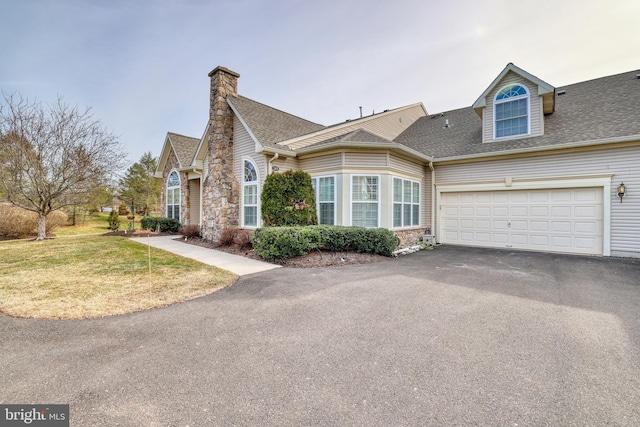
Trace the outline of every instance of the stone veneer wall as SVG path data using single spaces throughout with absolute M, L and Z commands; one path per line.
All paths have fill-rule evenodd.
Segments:
M 208 146 L 203 165 L 202 202 L 202 233 L 204 238 L 216 242 L 225 228 L 239 226 L 239 206 L 240 185 L 233 172 L 233 113 L 226 100 L 227 96 L 237 96 L 237 81 L 239 74 L 222 67 L 218 67 L 208 74 L 211 80 L 210 93 L 210 109 Z
M 414 229 L 398 231 L 394 231 L 394 232 L 400 241 L 399 247 L 406 247 L 411 246 L 423 241 L 423 237 L 426 233 L 426 228 L 421 228 L 419 229 Z
M 161 203 L 162 209 L 161 216 L 165 217 L 167 213 L 166 204 L 166 194 L 168 177 L 172 170 L 178 170 L 179 166 L 178 160 L 173 151 L 171 151 L 163 170 L 162 183 Z M 181 201 L 180 206 L 180 221 L 182 224 L 186 224 L 185 220 L 188 220 L 190 216 L 189 211 L 189 199 L 188 178 L 186 173 L 178 171 L 180 182 Z

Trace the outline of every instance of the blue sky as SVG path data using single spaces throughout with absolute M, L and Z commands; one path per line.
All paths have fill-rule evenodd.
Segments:
M 219 64 L 240 73 L 239 92 L 244 96 L 325 125 L 359 117 L 359 105 L 366 114 L 422 101 L 430 114 L 471 105 L 509 61 L 555 86 L 559 86 L 640 68 L 640 0 L 601 1 L 525 0 L 444 1 L 284 0 L 110 0 L 0 0 L 0 90 L 48 103 L 63 95 L 66 104 L 92 107 L 94 116 L 119 137 L 131 162 L 137 161 L 146 150 L 159 155 L 167 131 L 200 137 L 208 118 L 209 72 Z

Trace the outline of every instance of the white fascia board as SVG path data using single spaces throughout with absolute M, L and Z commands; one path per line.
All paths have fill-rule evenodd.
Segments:
M 201 150 L 202 150 L 205 145 L 206 139 L 207 133 L 208 135 L 209 126 L 209 122 L 208 122 L 205 128 L 204 132 L 202 136 L 199 144 L 194 154 L 191 164 L 197 164 L 197 160 L 205 156 L 200 157 Z
M 420 107 L 426 116 L 428 113 L 422 103 L 416 103 L 402 107 L 401 107 L 361 118 L 351 120 L 335 125 L 330 126 L 314 132 L 280 142 L 277 144 L 286 146 L 299 141 L 313 137 L 342 128 L 350 126 L 357 123 L 362 123 L 392 114 L 405 110 Z
M 529 147 L 510 150 L 503 150 L 491 152 L 478 153 L 466 155 L 437 158 L 433 159 L 434 164 L 441 162 L 461 161 L 462 160 L 481 159 L 487 157 L 493 157 L 527 153 L 533 153 L 545 151 L 551 151 L 574 148 L 586 147 L 602 145 L 640 141 L 640 134 L 623 137 L 604 138 L 595 140 L 575 142 L 545 146 Z
M 250 136 L 254 142 L 255 146 L 255 152 L 258 153 L 262 152 L 264 150 L 264 146 L 260 142 L 256 136 L 246 122 L 235 106 L 232 101 L 231 96 L 227 96 L 226 100 L 229 105 L 236 116 Z
M 167 133 L 163 146 L 158 164 L 155 173 L 156 177 L 159 173 L 160 177 L 162 177 L 162 172 L 166 163 L 168 159 L 169 153 L 169 149 L 173 150 L 174 149 L 172 145 L 169 137 L 169 133 Z
M 388 143 L 358 142 L 344 142 L 338 141 L 316 146 L 306 147 L 295 151 L 298 155 L 309 154 L 317 152 L 327 151 L 332 149 L 345 148 L 355 148 L 378 149 L 396 150 L 405 152 L 426 162 L 430 162 L 432 158 L 413 149 L 402 144 L 392 142 Z

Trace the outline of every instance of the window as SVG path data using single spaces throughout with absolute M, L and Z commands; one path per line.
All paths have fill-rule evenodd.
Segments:
M 335 176 L 326 176 L 324 177 L 316 177 L 312 178 L 313 187 L 315 191 L 316 205 L 318 217 L 318 223 L 325 225 L 335 225 Z
M 524 135 L 529 134 L 529 94 L 526 88 L 521 85 L 509 85 L 500 90 L 496 96 L 494 104 L 494 111 L 495 123 L 494 132 L 495 138 L 499 138 L 511 136 Z
M 258 227 L 258 179 L 257 170 L 254 164 L 248 160 L 244 160 L 243 189 L 243 225 L 250 227 Z
M 178 174 L 176 171 L 172 171 L 169 176 L 167 182 L 167 194 L 166 198 L 167 210 L 167 217 L 176 219 L 176 220 L 180 221 L 180 201 L 181 197 L 180 190 L 180 179 Z
M 351 225 L 371 228 L 375 228 L 379 226 L 379 176 L 359 176 L 353 175 L 351 183 L 352 204 L 351 215 Z
M 419 182 L 397 178 L 393 178 L 393 228 L 400 227 L 419 226 L 420 222 L 420 186 Z

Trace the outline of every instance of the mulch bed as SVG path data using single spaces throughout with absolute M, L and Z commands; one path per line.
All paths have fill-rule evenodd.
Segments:
M 390 258 L 379 255 L 362 253 L 335 253 L 327 251 L 315 251 L 305 255 L 287 259 L 279 260 L 271 260 L 266 262 L 282 265 L 286 267 L 303 268 L 336 267 L 358 264 L 365 264 L 389 260 Z M 239 245 L 223 246 L 216 246 L 210 241 L 198 239 L 188 239 L 186 243 L 211 248 L 230 253 L 261 261 L 266 261 L 258 256 L 252 248 L 240 247 Z

